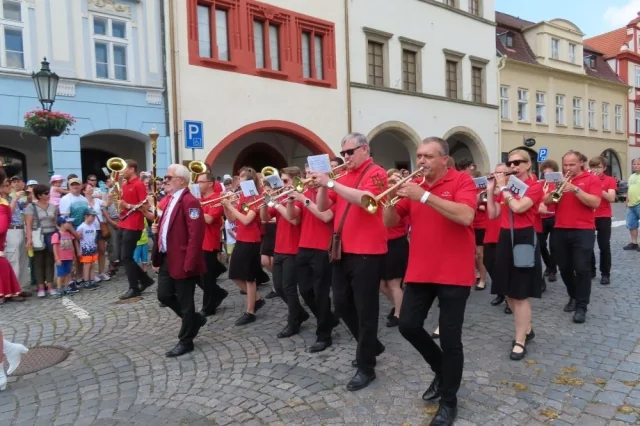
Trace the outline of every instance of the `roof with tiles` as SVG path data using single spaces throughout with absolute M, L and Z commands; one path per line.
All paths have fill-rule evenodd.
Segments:
M 584 40 L 584 44 L 590 48 L 595 49 L 603 53 L 604 57 L 607 58 L 615 57 L 619 53 L 621 48 L 629 39 L 626 27 L 625 27 L 590 38 Z

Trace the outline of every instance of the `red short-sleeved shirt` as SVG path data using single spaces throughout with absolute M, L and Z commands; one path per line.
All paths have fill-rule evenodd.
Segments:
M 245 226 L 240 220 L 236 220 L 236 240 L 242 242 L 248 242 L 250 243 L 261 242 L 260 227 L 260 217 L 257 211 L 252 222 Z M 241 194 L 237 209 L 240 215 L 246 215 L 240 207 L 243 203 L 248 203 L 255 200 L 257 197 L 245 197 Z
M 536 227 L 536 220 L 539 220 L 538 207 L 543 198 L 542 186 L 534 177 L 530 177 L 523 182 L 528 186 L 528 188 L 524 196 L 531 199 L 533 202 L 533 206 L 523 213 L 513 213 L 513 217 L 514 229 L 520 229 L 530 227 Z M 510 221 L 509 208 L 505 203 L 501 205 L 501 229 L 510 229 Z M 503 198 L 502 192 L 498 197 L 498 201 L 502 202 L 504 197 Z M 520 199 L 521 197 L 516 195 L 515 198 Z M 540 223 L 540 232 L 541 230 L 541 221 Z
M 408 216 L 402 218 L 396 226 L 387 228 L 387 240 L 391 240 L 403 237 L 407 235 L 409 231 L 409 220 Z
M 489 219 L 487 215 L 486 230 L 484 236 L 483 244 L 497 244 L 499 239 L 501 220 L 500 216 L 494 219 Z
M 486 210 L 481 210 L 479 209 L 480 205 L 478 205 L 478 207 L 475 212 L 475 215 L 474 220 L 472 225 L 474 229 L 485 229 L 487 225 L 486 224 L 488 217 Z
M 122 187 L 122 200 L 133 206 L 138 204 L 147 198 L 147 191 L 143 182 L 136 176 L 125 183 Z M 140 210 L 135 211 L 125 219 L 123 219 L 124 215 L 129 211 L 123 208 L 120 212 L 120 220 L 118 225 L 120 229 L 135 230 L 143 230 L 145 226 L 144 216 Z
M 319 219 L 305 207 L 301 207 L 301 225 L 299 247 L 303 248 L 323 250 L 327 250 L 330 242 L 333 231 L 333 227 L 332 222 L 326 223 Z M 317 189 L 310 189 L 305 192 L 304 196 L 316 204 L 317 198 Z M 335 213 L 335 206 L 332 206 L 332 209 Z
M 210 225 L 205 223 L 205 232 L 202 249 L 206 251 L 220 250 L 221 233 L 221 229 L 223 221 L 223 214 L 224 212 L 223 207 L 213 207 L 215 203 L 211 203 L 202 207 L 204 215 L 205 213 L 213 217 L 213 221 Z M 215 199 L 221 196 L 221 192 L 215 192 L 211 195 L 201 199 L 202 202 Z
M 358 205 L 353 205 L 349 209 L 343 228 L 341 236 L 342 240 L 342 252 L 350 254 L 385 254 L 387 250 L 387 232 L 382 219 L 382 206 L 375 214 L 371 214 Z M 387 187 L 387 176 L 385 170 L 375 163 L 366 172 L 356 189 L 367 191 L 376 197 Z M 344 213 L 349 203 L 333 191 L 329 191 L 329 197 L 336 206 L 334 220 L 334 230 L 337 231 L 340 226 Z M 338 181 L 345 186 L 353 188 L 361 175 L 369 165 L 373 163 L 373 159 L 369 159 L 356 169 L 350 170 Z
M 560 201 L 556 206 L 556 217 L 555 228 L 574 229 L 595 229 L 595 210 L 582 203 L 574 192 L 565 192 Z M 572 184 L 589 194 L 602 197 L 602 182 L 598 177 L 586 171 L 582 171 L 582 173 L 572 179 Z
M 402 199 L 396 206 L 396 210 L 401 218 L 408 217 L 411 228 L 411 238 L 408 265 L 404 281 L 408 283 L 432 283 L 452 285 L 470 286 L 475 283 L 475 236 L 472 226 L 459 225 L 448 219 L 428 205 L 406 199 Z M 436 197 L 466 205 L 475 210 L 477 206 L 477 189 L 470 174 L 449 169 L 444 177 L 430 186 L 425 182 L 421 187 Z
M 300 239 L 300 235 L 301 229 L 300 225 L 294 225 L 283 217 L 277 208 L 268 208 L 268 213 L 270 217 L 276 217 L 276 236 L 275 240 L 274 253 L 289 255 L 293 255 L 297 253 Z M 296 202 L 295 204 L 297 208 L 302 208 L 300 204 Z
M 595 210 L 595 218 L 612 218 L 612 210 L 611 203 L 603 198 L 602 199 L 599 206 Z M 602 191 L 607 192 L 612 189 L 616 191 L 618 186 L 617 181 L 613 177 L 603 174 L 599 176 L 599 178 L 602 184 Z

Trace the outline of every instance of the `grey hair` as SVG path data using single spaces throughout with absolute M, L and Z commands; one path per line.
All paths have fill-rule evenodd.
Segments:
M 632 163 L 635 162 L 640 162 L 640 157 L 632 159 Z
M 366 136 L 360 133 L 356 132 L 352 132 L 345 136 L 341 142 L 341 146 L 343 146 L 346 142 L 350 140 L 355 139 L 356 142 L 356 146 L 369 146 L 369 142 Z
M 174 171 L 176 177 L 180 177 L 183 178 L 186 184 L 189 184 L 191 179 L 191 173 L 187 167 L 181 164 L 171 164 L 168 169 L 169 171 L 169 169 Z
M 440 145 L 440 147 L 441 155 L 446 156 L 450 155 L 449 154 L 449 146 L 448 142 L 441 138 L 434 136 L 424 139 L 420 144 L 436 143 Z

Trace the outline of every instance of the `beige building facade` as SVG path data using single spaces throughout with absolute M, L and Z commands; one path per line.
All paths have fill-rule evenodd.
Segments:
M 512 149 L 524 148 L 530 153 L 536 170 L 539 153 L 546 150 L 548 158 L 558 161 L 568 150 L 578 150 L 588 157 L 603 155 L 609 160 L 609 174 L 623 179 L 630 173 L 627 169 L 627 100 L 629 87 L 619 79 L 599 52 L 590 49 L 583 45 L 583 33 L 571 22 L 560 19 L 538 23 L 529 22 L 497 12 L 497 45 L 501 60 L 499 75 L 499 87 L 501 123 L 501 146 L 504 159 Z

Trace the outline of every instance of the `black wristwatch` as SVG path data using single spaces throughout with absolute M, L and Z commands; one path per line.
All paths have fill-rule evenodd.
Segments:
M 311 205 L 311 200 L 309 199 L 305 199 L 304 203 L 305 207 L 309 207 L 310 203 Z

